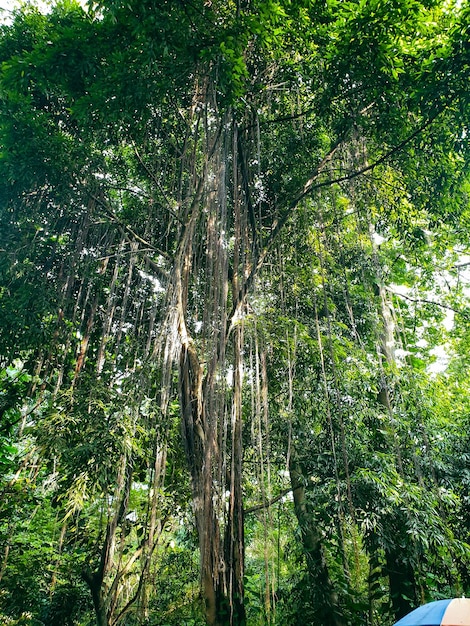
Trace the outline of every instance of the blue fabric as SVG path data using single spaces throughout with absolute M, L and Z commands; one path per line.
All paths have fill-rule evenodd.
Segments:
M 449 599 L 432 602 L 419 607 L 398 621 L 394 626 L 440 626 L 444 614 L 448 606 L 452 600 Z

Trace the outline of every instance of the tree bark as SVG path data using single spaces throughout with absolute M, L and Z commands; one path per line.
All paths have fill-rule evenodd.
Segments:
M 243 377 L 242 354 L 243 330 L 239 325 L 234 331 L 234 395 L 232 405 L 232 454 L 230 474 L 229 478 L 230 494 L 228 513 L 225 529 L 224 547 L 225 583 L 229 604 L 229 619 L 228 624 L 235 626 L 244 626 L 246 622 L 246 615 L 244 603 L 244 526 L 242 484 L 243 443 L 242 438 L 242 381 Z
M 246 622 L 243 594 L 244 552 L 241 477 L 242 444 L 241 435 L 241 414 L 234 419 L 232 459 L 232 469 L 229 480 L 230 486 L 229 506 L 224 532 L 223 544 L 220 522 L 214 507 L 214 493 L 213 468 L 217 465 L 219 453 L 212 421 L 205 413 L 204 382 L 202 378 L 202 370 L 193 345 L 182 347 L 180 358 L 180 398 L 183 421 L 183 435 L 191 476 L 193 506 L 199 542 L 201 570 L 201 583 L 208 626 L 243 626 Z
M 322 548 L 321 535 L 315 527 L 308 510 L 304 476 L 299 462 L 292 455 L 289 466 L 290 477 L 294 501 L 294 509 L 300 529 L 303 547 L 306 559 L 308 576 L 310 581 L 312 599 L 315 606 L 318 623 L 324 626 L 344 626 L 339 611 L 337 594 L 333 590 L 330 579 Z
M 115 608 L 115 598 L 110 597 L 105 583 L 105 579 L 113 565 L 117 529 L 122 522 L 127 511 L 128 503 L 132 481 L 132 464 L 123 456 L 122 464 L 118 474 L 115 495 L 117 506 L 111 513 L 107 525 L 105 538 L 101 550 L 99 567 L 94 572 L 88 567 L 82 571 L 82 577 L 90 589 L 96 616 L 97 626 L 108 626 L 113 623 L 113 608 Z
M 388 576 L 390 589 L 390 596 L 394 618 L 398 620 L 410 612 L 417 604 L 417 599 L 414 570 L 411 564 L 405 560 L 407 555 L 398 550 L 385 551 L 386 564 L 384 573 Z
M 228 291 L 228 266 L 227 237 L 231 227 L 227 209 L 226 171 L 227 153 L 231 148 L 228 116 L 211 143 L 212 147 L 207 153 L 207 161 L 197 185 L 181 238 L 175 262 L 173 279 L 175 318 L 180 345 L 178 369 L 179 391 L 183 441 L 191 478 L 193 508 L 200 550 L 200 577 L 208 626 L 243 626 L 246 622 L 243 598 L 244 555 L 243 550 L 242 476 L 242 426 L 241 393 L 242 367 L 241 328 L 233 327 L 234 359 L 229 368 L 225 355 L 231 318 L 227 309 Z M 203 273 L 206 289 L 201 331 L 196 345 L 188 328 L 188 303 L 192 281 L 200 269 L 195 258 L 202 253 L 204 257 Z M 231 405 L 226 404 L 228 395 L 226 376 L 227 369 L 233 370 L 234 386 Z M 242 231 L 239 227 L 235 235 L 235 248 L 242 247 L 241 237 Z M 238 262 L 234 260 L 234 276 L 238 271 Z M 231 414 L 231 426 L 226 423 Z M 234 289 L 235 299 L 239 291 Z
M 212 496 L 212 465 L 214 460 L 215 446 L 213 429 L 206 418 L 204 408 L 202 369 L 194 345 L 189 343 L 182 346 L 179 367 L 179 385 L 184 443 L 191 476 L 193 507 L 200 548 L 200 570 L 202 590 L 205 604 L 206 618 L 208 626 L 218 626 L 223 623 L 218 617 L 223 601 L 221 594 L 220 565 L 219 561 L 220 531 L 219 522 L 215 514 Z
M 404 475 L 402 458 L 394 425 L 394 410 L 390 385 L 387 379 L 387 373 L 390 377 L 396 367 L 395 358 L 395 328 L 391 306 L 388 300 L 385 288 L 379 284 L 378 293 L 380 300 L 380 316 L 382 324 L 380 343 L 378 351 L 381 375 L 381 386 L 377 398 L 379 404 L 383 406 L 389 416 L 389 432 L 392 439 L 396 457 L 397 469 L 400 475 Z M 398 522 L 397 527 L 402 529 L 395 538 L 396 545 L 402 544 L 401 548 L 392 548 L 385 551 L 386 564 L 384 568 L 384 574 L 388 577 L 391 603 L 393 612 L 396 620 L 409 613 L 416 604 L 416 596 L 415 573 L 408 554 L 403 546 L 409 545 L 409 538 L 405 531 L 405 527 Z
M 94 607 L 97 626 L 109 626 L 106 604 L 102 588 L 102 580 L 99 573 L 94 573 L 86 571 L 81 573 L 90 590 Z

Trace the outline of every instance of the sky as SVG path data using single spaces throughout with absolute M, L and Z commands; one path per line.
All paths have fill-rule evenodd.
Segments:
M 8 22 L 9 17 L 9 12 L 21 3 L 20 0 L 0 0 L 0 23 Z M 32 3 L 36 4 L 39 8 L 47 10 L 47 6 L 51 4 L 51 0 L 35 0 Z
M 19 0 L 0 0 L 0 23 L 8 22 L 9 18 L 9 12 L 14 8 L 20 4 Z M 45 2 L 40 1 L 36 3 L 38 6 L 45 5 Z
M 12 9 L 15 3 L 15 0 L 0 0 L 0 23 L 4 23 L 7 19 L 8 13 L 8 11 Z

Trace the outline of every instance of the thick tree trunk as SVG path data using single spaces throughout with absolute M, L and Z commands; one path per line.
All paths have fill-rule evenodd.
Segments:
M 180 357 L 180 397 L 183 422 L 183 436 L 191 476 L 193 505 L 200 550 L 201 583 L 208 626 L 242 626 L 246 623 L 243 599 L 243 521 L 241 491 L 241 420 L 235 420 L 233 459 L 234 469 L 231 473 L 229 510 L 222 544 L 220 521 L 214 508 L 214 493 L 213 470 L 217 464 L 219 451 L 218 452 L 213 422 L 205 413 L 204 385 L 202 378 L 202 370 L 193 345 L 183 346 Z
M 174 313 L 173 319 L 180 342 L 179 365 L 179 389 L 182 430 L 186 456 L 191 477 L 193 508 L 199 541 L 201 586 L 205 604 L 206 620 L 209 626 L 241 626 L 246 623 L 243 599 L 243 525 L 241 476 L 242 457 L 241 366 L 242 360 L 240 332 L 238 326 L 232 329 L 234 344 L 234 362 L 228 367 L 225 354 L 230 315 L 227 309 L 228 294 L 228 236 L 232 226 L 227 207 L 226 167 L 231 146 L 230 124 L 228 116 L 215 134 L 206 128 L 212 138 L 211 147 L 207 152 L 207 160 L 199 181 L 195 186 L 191 203 L 182 231 L 178 253 L 175 259 L 173 283 Z M 197 346 L 190 333 L 187 322 L 192 284 L 199 271 L 202 275 L 206 290 L 203 309 L 199 314 L 202 324 Z M 234 372 L 234 388 L 231 406 L 226 405 L 229 394 L 226 377 L 228 368 Z M 241 228 L 235 234 L 235 248 L 240 245 Z M 237 274 L 239 269 L 235 254 L 232 273 Z M 234 292 L 238 305 L 238 288 Z M 231 414 L 231 426 L 227 423 Z
M 193 344 L 182 345 L 180 357 L 179 376 L 179 389 L 181 406 L 183 437 L 191 478 L 193 507 L 200 548 L 200 570 L 202 590 L 205 604 L 207 625 L 218 626 L 218 608 L 221 603 L 220 596 L 219 552 L 220 540 L 219 523 L 215 514 L 212 497 L 212 467 L 214 459 L 214 434 L 205 414 L 204 407 L 202 369 Z
M 229 602 L 229 619 L 228 624 L 235 626 L 244 626 L 246 622 L 246 616 L 244 604 L 244 527 L 242 485 L 243 446 L 242 437 L 242 353 L 243 331 L 239 325 L 234 331 L 234 395 L 232 405 L 232 454 L 229 480 L 230 490 L 230 496 L 224 541 L 225 585 Z

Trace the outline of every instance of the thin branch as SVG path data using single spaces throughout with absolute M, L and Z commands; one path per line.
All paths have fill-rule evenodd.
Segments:
M 119 583 L 123 577 L 127 575 L 135 562 L 140 556 L 142 554 L 145 543 L 146 542 L 142 542 L 138 549 L 134 551 L 132 555 L 123 568 L 117 571 L 109 591 L 108 594 L 109 597 L 113 597 L 116 593 Z
M 452 266 L 453 269 L 455 269 L 459 270 L 466 267 L 470 266 L 470 261 L 468 261 L 466 262 L 458 263 Z
M 137 588 L 134 594 L 120 611 L 113 622 L 113 624 L 117 624 L 124 615 L 129 612 L 129 611 L 139 598 L 145 581 L 145 572 L 158 543 L 158 539 L 150 547 L 149 553 L 146 557 L 143 570 L 140 575 Z M 142 553 L 143 548 L 148 547 L 148 538 L 144 540 L 138 550 Z M 169 515 L 165 515 L 162 521 L 161 528 L 163 528 L 169 517 Z
M 263 265 L 266 257 L 274 242 L 300 201 L 299 199 L 290 204 L 288 209 L 283 213 L 279 219 L 274 222 L 268 240 L 259 254 L 258 258 L 250 273 L 244 282 L 239 292 L 237 300 L 232 310 L 229 318 L 230 322 L 229 330 L 232 328 L 238 315 L 239 309 L 242 304 L 247 293 L 251 287 L 257 274 Z M 330 150 L 318 165 L 314 173 L 307 184 L 317 178 L 342 144 L 344 137 L 341 137 Z
M 418 304 L 430 304 L 446 310 L 449 310 L 457 314 L 462 315 L 466 315 L 468 311 L 457 309 L 449 305 L 445 304 L 435 301 L 423 298 L 414 298 L 401 293 L 395 291 L 389 287 L 385 287 L 386 290 L 396 296 L 412 302 Z
M 169 261 L 173 260 L 169 254 L 162 250 L 157 248 L 141 237 L 130 227 L 122 222 L 118 217 L 111 209 L 108 204 L 94 194 L 90 194 L 93 199 L 105 210 L 107 214 L 118 227 L 128 243 L 136 242 L 146 246 L 146 249 L 159 254 Z M 161 277 L 166 280 L 168 279 L 168 273 L 162 268 L 146 254 L 144 254 L 144 258 L 155 272 Z M 143 252 L 143 248 L 138 250 L 134 251 L 135 254 Z
M 36 402 L 34 406 L 25 413 L 21 413 L 19 418 L 1 425 L 0 429 L 0 433 L 8 433 L 9 429 L 28 417 L 30 415 L 44 402 L 45 402 L 45 398 L 42 398 Z M 8 411 L 10 407 L 1 412 L 1 416 Z
M 278 219 L 274 221 L 270 235 L 251 271 L 240 290 L 237 302 L 232 310 L 230 320 L 230 330 L 235 323 L 241 305 L 254 280 L 264 263 L 265 258 L 271 249 L 274 242 L 277 238 L 294 211 L 305 197 L 319 189 L 343 182 L 352 180 L 368 172 L 373 170 L 399 152 L 432 124 L 435 120 L 447 107 L 447 104 L 428 119 L 411 134 L 372 163 L 346 175 L 316 183 L 319 176 L 342 144 L 344 139 L 344 135 L 338 139 L 333 147 L 316 168 L 314 172 L 304 185 L 303 189 L 294 198 Z
M 246 157 L 244 153 L 242 141 L 239 133 L 237 133 L 237 147 L 239 158 L 240 169 L 243 185 L 243 190 L 244 192 L 248 210 L 248 216 L 253 238 L 253 243 L 254 257 L 258 256 L 258 235 L 256 227 L 256 222 L 255 213 L 250 192 L 249 179 L 246 161 Z
M 306 117 L 316 112 L 316 104 L 310 107 L 297 113 L 263 120 L 259 121 L 259 126 L 262 127 L 292 121 Z M 364 91 L 363 87 L 355 89 L 350 89 L 337 97 L 332 101 L 338 100 L 349 94 Z M 372 102 L 363 109 L 359 111 L 358 115 L 362 115 L 374 106 L 376 102 Z M 256 125 L 253 123 L 244 127 L 243 130 L 251 129 Z
M 110 184 L 108 184 L 108 188 L 112 189 L 116 191 L 127 192 L 127 193 L 139 196 L 141 195 L 146 197 L 147 198 L 151 199 L 151 195 L 141 188 L 140 187 L 135 189 L 118 185 Z
M 132 255 L 136 255 L 148 252 L 152 252 L 156 251 L 152 248 L 141 248 L 136 250 L 132 250 L 125 252 L 113 253 L 97 258 L 97 261 L 103 261 L 111 259 L 115 257 L 120 257 Z
M 244 509 L 243 513 L 246 515 L 254 512 L 268 508 L 274 504 L 279 501 L 286 495 L 292 491 L 292 487 L 289 487 L 280 492 L 278 495 L 263 503 Z
M 131 235 L 134 240 L 152 249 L 162 255 L 167 257 L 167 253 L 163 251 L 158 249 L 147 241 L 141 237 L 132 229 L 127 225 L 122 223 L 122 222 L 112 210 L 107 203 L 102 200 L 96 196 L 92 195 L 93 199 L 99 203 L 103 207 L 114 222 Z
M 440 114 L 447 108 L 445 107 L 432 116 L 424 123 L 419 127 L 410 135 L 379 158 L 372 163 L 360 169 L 335 179 L 331 179 L 315 184 L 312 183 L 319 177 L 317 173 L 306 183 L 303 190 L 294 200 L 289 209 L 291 210 L 296 207 L 301 200 L 307 195 L 314 191 L 323 187 L 330 186 L 338 183 L 352 180 L 374 169 L 391 158 L 394 154 L 398 153 L 415 138 L 430 126 Z
M 138 150 L 136 143 L 132 142 L 135 154 L 140 164 L 144 168 L 148 175 L 155 184 L 164 198 L 167 205 L 167 209 L 170 214 L 181 224 L 181 220 L 178 216 L 174 211 L 172 207 L 170 202 L 166 196 L 161 186 L 160 182 L 144 161 Z

